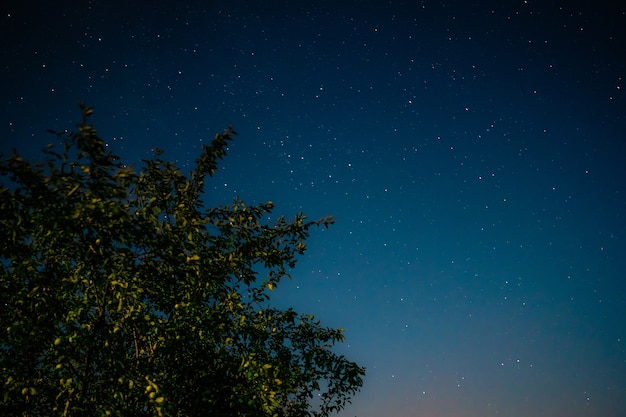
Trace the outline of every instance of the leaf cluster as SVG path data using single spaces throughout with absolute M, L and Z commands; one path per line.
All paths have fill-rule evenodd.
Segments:
M 267 220 L 274 207 L 272 202 L 251 206 L 238 199 L 227 205 L 205 208 L 202 199 L 205 182 L 215 171 L 235 133 L 230 127 L 204 147 L 191 174 L 185 175 L 173 163 L 163 160 L 158 149 L 139 171 L 118 161 L 89 122 L 92 108 L 81 105 L 83 118 L 75 130 L 54 132 L 63 148 L 47 147 L 42 163 L 30 163 L 15 153 L 0 162 L 0 262 L 0 414 L 30 416 L 46 415 L 83 416 L 113 415 L 134 416 L 326 416 L 341 409 L 360 388 L 365 369 L 330 350 L 334 344 L 343 341 L 342 329 L 325 328 L 312 316 L 271 307 L 270 295 L 295 265 L 298 255 L 304 252 L 311 227 L 333 223 L 332 217 L 310 222 L 301 212 L 292 219 Z

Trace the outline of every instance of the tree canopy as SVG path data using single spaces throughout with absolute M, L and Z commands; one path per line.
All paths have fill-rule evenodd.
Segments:
M 204 183 L 214 174 L 236 132 L 230 127 L 203 148 L 193 170 L 186 175 L 173 163 L 162 159 L 159 150 L 137 170 L 120 162 L 90 124 L 91 108 L 82 105 L 82 120 L 75 129 L 55 132 L 57 145 L 45 148 L 42 162 L 30 163 L 16 153 L 0 160 L 0 373 L 0 415 L 128 416 L 327 416 L 343 408 L 361 387 L 365 369 L 330 349 L 345 338 L 341 329 L 325 328 L 314 316 L 271 306 L 270 294 L 290 272 L 305 249 L 311 227 L 333 224 L 332 216 L 311 222 L 301 213 L 290 219 L 267 220 L 275 204 L 246 205 L 241 199 L 215 207 L 203 206 Z

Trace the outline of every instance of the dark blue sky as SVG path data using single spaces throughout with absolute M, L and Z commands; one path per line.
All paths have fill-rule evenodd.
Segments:
M 327 325 L 345 328 L 348 340 L 339 350 L 368 368 L 364 389 L 341 416 L 570 417 L 626 416 L 626 65 L 626 7 L 611 2 L 467 1 L 389 1 L 293 1 L 135 2 L 99 1 L 15 2 L 1 6 L 1 152 L 16 148 L 31 158 L 52 138 L 44 129 L 72 127 L 79 119 L 78 102 L 95 106 L 95 126 L 117 154 L 130 163 L 149 156 L 154 145 L 189 170 L 201 147 L 231 122 L 239 133 L 206 195 L 208 204 L 228 203 L 236 194 L 249 203 L 275 201 L 277 215 L 302 211 L 314 218 L 334 214 L 338 223 L 326 231 L 316 231 L 291 280 L 275 290 L 276 303 L 318 316 Z

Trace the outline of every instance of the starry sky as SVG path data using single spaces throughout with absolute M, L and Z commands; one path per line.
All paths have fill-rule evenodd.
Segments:
M 315 230 L 292 278 L 274 292 L 276 304 L 316 315 L 326 325 L 345 328 L 347 341 L 336 350 L 368 368 L 364 387 L 340 417 L 490 417 L 614 417 L 626 415 L 626 62 L 626 5 L 608 1 L 295 1 L 12 1 L 3 2 L 0 30 L 0 151 L 5 154 L 14 147 L 31 159 L 53 138 L 44 130 L 71 127 L 79 120 L 78 102 L 95 107 L 94 124 L 109 146 L 129 164 L 151 156 L 154 145 L 189 171 L 203 144 L 231 123 L 239 133 L 206 192 L 206 204 L 225 204 L 238 195 L 248 203 L 275 202 L 275 215 L 303 212 L 314 219 L 333 214 L 337 223 L 328 230 Z

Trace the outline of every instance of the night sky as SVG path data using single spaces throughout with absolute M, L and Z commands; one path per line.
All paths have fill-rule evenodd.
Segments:
M 364 388 L 340 416 L 507 417 L 622 417 L 626 415 L 626 7 L 618 1 L 232 1 L 42 1 L 3 1 L 0 29 L 0 151 L 6 155 L 14 147 L 30 159 L 55 138 L 44 130 L 72 127 L 80 120 L 79 102 L 95 107 L 93 123 L 111 148 L 129 164 L 151 156 L 156 145 L 188 172 L 204 144 L 232 123 L 238 135 L 206 192 L 206 205 L 229 203 L 237 195 L 249 204 L 274 201 L 275 217 L 303 212 L 314 219 L 334 214 L 337 224 L 326 230 L 316 229 L 292 277 L 273 293 L 277 305 L 316 315 L 325 325 L 345 328 L 347 339 L 337 350 L 367 368 Z

